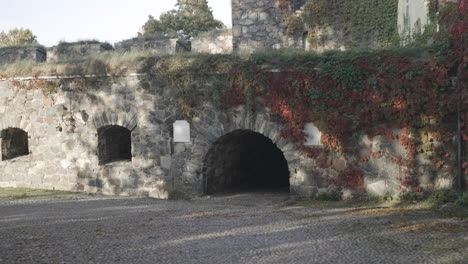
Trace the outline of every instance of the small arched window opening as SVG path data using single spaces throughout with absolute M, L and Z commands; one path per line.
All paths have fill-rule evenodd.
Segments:
M 16 128 L 9 128 L 1 131 L 1 142 L 2 160 L 7 160 L 22 156 L 29 155 L 28 138 L 28 133 L 20 129 Z
M 109 126 L 102 127 L 98 129 L 98 151 L 99 165 L 102 165 L 117 161 L 131 161 L 132 157 L 131 150 L 131 131 L 124 127 L 113 125 Z

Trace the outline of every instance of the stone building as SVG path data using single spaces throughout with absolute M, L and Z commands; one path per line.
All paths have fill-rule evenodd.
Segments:
M 0 48 L 0 65 L 5 64 L 21 61 L 43 62 L 46 61 L 46 54 L 47 52 L 45 47 L 39 46 L 33 46 L 29 47 L 6 47 Z
M 282 13 L 277 4 L 278 0 L 263 0 L 259 1 L 249 0 L 232 0 L 232 21 L 233 47 L 235 51 L 244 52 L 251 52 L 259 49 L 278 48 L 284 48 L 287 40 L 286 29 L 287 25 L 283 20 Z
M 122 41 L 115 44 L 115 50 L 118 52 L 146 51 L 150 51 L 157 54 L 173 54 L 181 52 L 203 53 L 218 54 L 225 54 L 232 53 L 233 50 L 232 45 L 232 36 L 230 30 L 226 30 L 222 31 L 215 31 L 202 33 L 201 35 L 193 38 L 189 41 L 171 36 L 167 37 L 161 36 L 141 35 L 136 38 Z
M 198 114 L 190 123 L 190 137 L 181 143 L 174 140 L 174 124 L 180 117 L 174 100 L 174 90 L 163 80 L 158 78 L 151 81 L 150 87 L 142 87 L 137 77 L 130 76 L 116 79 L 102 78 L 89 83 L 85 91 L 80 92 L 73 80 L 64 82 L 59 93 L 46 96 L 39 90 L 26 90 L 15 88 L 7 81 L 0 82 L 0 122 L 2 158 L 0 162 L 0 187 L 22 187 L 97 192 L 106 194 L 139 195 L 161 198 L 178 197 L 191 197 L 249 185 L 260 187 L 279 187 L 290 188 L 292 194 L 310 197 L 318 191 L 316 175 L 310 173 L 311 167 L 309 160 L 282 137 L 279 125 L 274 122 L 266 109 L 259 109 L 254 113 L 243 107 L 224 112 L 205 102 L 195 110 Z
M 145 86 L 139 73 L 126 76 L 50 77 L 48 81 L 59 83 L 58 93 L 48 94 L 38 89 L 21 89 L 13 84 L 14 79 L 0 80 L 0 187 L 22 187 L 67 190 L 120 195 L 139 195 L 165 199 L 191 197 L 231 190 L 250 188 L 283 188 L 295 196 L 310 198 L 319 193 L 335 191 L 335 186 L 326 180 L 348 167 L 346 159 L 337 155 L 330 155 L 324 162 L 328 166 L 322 167 L 282 136 L 282 127 L 271 115 L 270 110 L 260 106 L 253 110 L 243 106 L 223 111 L 205 100 L 203 96 L 211 92 L 210 79 L 197 83 L 196 114 L 192 120 L 183 120 L 173 88 L 160 76 L 153 76 Z M 286 34 L 287 26 L 277 0 L 232 0 L 233 22 L 232 36 L 220 35 L 192 40 L 192 50 L 210 53 L 251 52 L 259 49 L 289 47 L 308 48 L 304 33 L 293 36 Z M 365 190 L 371 195 L 397 194 L 402 171 L 401 166 L 384 159 L 371 159 L 362 166 Z M 445 146 L 449 157 L 446 165 L 435 174 L 425 173 L 433 168 L 422 156 L 418 156 L 418 166 L 413 169 L 418 171 L 420 186 L 427 189 L 449 189 L 454 187 L 454 173 L 450 171 L 456 164 L 455 143 L 453 139 Z M 354 161 L 370 151 L 377 153 L 382 150 L 404 159 L 408 154 L 398 141 L 379 136 L 362 135 L 356 140 Z M 116 44 L 116 51 L 158 50 L 164 53 L 176 53 L 177 40 L 155 40 L 138 38 Z M 82 47 L 70 45 L 49 49 L 47 61 L 94 54 L 110 50 L 109 46 L 98 43 L 83 43 Z M 305 144 L 320 147 L 320 131 L 311 123 L 304 128 L 309 138 Z M 300 12 L 304 1 L 292 1 L 291 12 Z M 352 189 L 344 192 L 352 195 Z
M 97 41 L 81 41 L 77 42 L 69 43 L 65 42 L 59 43 L 57 46 L 51 47 L 47 49 L 47 62 L 55 62 L 73 59 L 78 59 L 83 57 L 97 54 L 108 51 L 112 51 L 114 49 L 113 46 L 108 43 L 105 43 Z
M 317 27 L 307 24 L 307 21 L 303 21 L 307 0 L 232 0 L 232 21 L 233 47 L 235 52 L 252 52 L 256 50 L 267 49 L 294 48 L 319 51 L 349 49 L 352 36 L 343 30 L 344 26 L 339 23 L 335 25 L 331 24 L 323 27 Z M 422 33 L 425 26 L 431 23 L 429 16 L 429 0 L 394 0 L 396 7 L 392 16 L 396 31 L 402 37 L 413 34 L 417 31 Z M 362 48 L 377 47 L 382 45 L 373 38 L 364 41 L 360 40 L 352 45 Z M 436 5 L 442 5 L 448 1 L 442 0 L 436 0 Z M 288 23 L 293 23 L 292 27 L 298 27 L 292 33 L 290 29 Z M 371 23 L 381 24 L 380 17 Z M 368 30 L 364 30 L 365 34 L 369 34 Z
M 119 195 L 137 195 L 161 198 L 178 198 L 199 196 L 228 190 L 278 188 L 290 191 L 291 195 L 308 198 L 320 193 L 333 191 L 336 187 L 325 179 L 334 176 L 348 165 L 345 158 L 335 155 L 328 156 L 326 169 L 317 165 L 319 161 L 310 158 L 282 136 L 282 127 L 271 115 L 268 109 L 258 106 L 255 111 L 245 106 L 222 110 L 203 99 L 211 92 L 209 80 L 201 81 L 197 89 L 195 115 L 191 121 L 183 121 L 174 90 L 163 77 L 152 76 L 144 86 L 139 76 L 130 75 L 126 77 L 75 78 L 61 79 L 59 92 L 48 95 L 37 89 L 24 89 L 17 87 L 9 80 L 0 81 L 0 126 L 1 136 L 0 187 L 17 187 L 67 190 Z M 366 193 L 380 195 L 397 193 L 402 170 L 401 166 L 385 159 L 373 158 L 361 165 Z M 451 189 L 454 185 L 454 175 L 450 170 L 456 164 L 455 143 L 447 143 L 445 148 L 451 155 L 443 169 L 439 169 L 437 174 L 429 173 L 433 165 L 424 161 L 422 156 L 417 158 L 422 161 L 415 169 L 421 172 L 418 180 L 424 189 Z M 371 151 L 375 152 L 384 151 L 403 158 L 408 154 L 399 141 L 377 136 L 370 138 L 363 134 L 356 143 L 354 160 Z M 320 147 L 320 133 L 311 123 L 304 128 L 309 137 L 305 144 Z M 354 190 L 345 190 L 350 196 Z

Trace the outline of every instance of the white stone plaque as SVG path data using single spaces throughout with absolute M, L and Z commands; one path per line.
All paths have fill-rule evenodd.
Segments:
M 323 145 L 320 140 L 322 135 L 322 134 L 318 129 L 313 123 L 306 123 L 304 127 L 304 129 L 306 136 L 306 142 L 303 144 L 306 146 L 321 146 Z
M 173 134 L 174 142 L 179 143 L 190 143 L 190 124 L 185 120 L 177 120 L 173 125 Z
M 428 17 L 429 9 L 429 1 L 425 0 L 398 0 L 398 29 L 401 37 L 411 37 L 413 33 L 419 32 L 423 34 L 425 26 L 429 23 L 429 15 Z

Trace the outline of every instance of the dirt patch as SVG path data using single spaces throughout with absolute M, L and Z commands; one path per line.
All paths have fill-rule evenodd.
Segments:
M 356 210 L 354 211 L 345 213 L 344 215 L 351 216 L 355 215 L 360 216 L 385 216 L 406 215 L 419 213 L 423 213 L 421 211 L 417 211 L 413 209 L 403 208 L 363 208 L 365 209 L 360 208 L 356 208 Z
M 219 217 L 223 215 L 223 214 L 219 212 L 214 212 L 209 211 L 205 212 L 195 212 L 184 216 L 187 217 L 201 218 L 208 217 Z
M 405 223 L 395 223 L 388 226 L 394 231 L 407 232 L 417 232 L 438 233 L 468 233 L 468 224 L 464 223 L 456 223 L 436 222 L 422 223 L 410 222 Z

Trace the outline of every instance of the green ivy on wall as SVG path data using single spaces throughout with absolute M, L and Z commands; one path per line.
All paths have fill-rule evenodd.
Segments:
M 426 45 L 428 41 L 437 30 L 438 18 L 437 16 L 438 8 L 437 0 L 430 0 L 429 5 L 429 23 L 426 25 L 422 25 L 411 33 L 401 39 L 399 33 L 397 19 L 398 21 L 398 0 L 307 0 L 305 4 L 303 13 L 295 13 L 291 11 L 291 0 L 280 0 L 279 8 L 283 11 L 283 16 L 285 21 L 288 26 L 287 33 L 291 35 L 302 33 L 307 29 L 309 34 L 308 40 L 312 47 L 316 47 L 322 45 L 327 38 L 327 34 L 333 32 L 333 39 L 340 39 L 345 46 L 349 48 L 355 48 L 373 46 L 383 47 L 400 46 L 400 44 L 413 42 L 417 44 Z
M 308 0 L 305 5 L 304 20 L 305 24 L 312 29 L 317 30 L 324 30 L 329 27 L 337 32 L 342 32 L 346 46 L 359 47 L 359 43 L 378 43 L 379 46 L 386 47 L 398 44 L 399 40 L 397 23 L 398 11 L 398 0 L 348 0 L 344 1 L 338 0 Z

